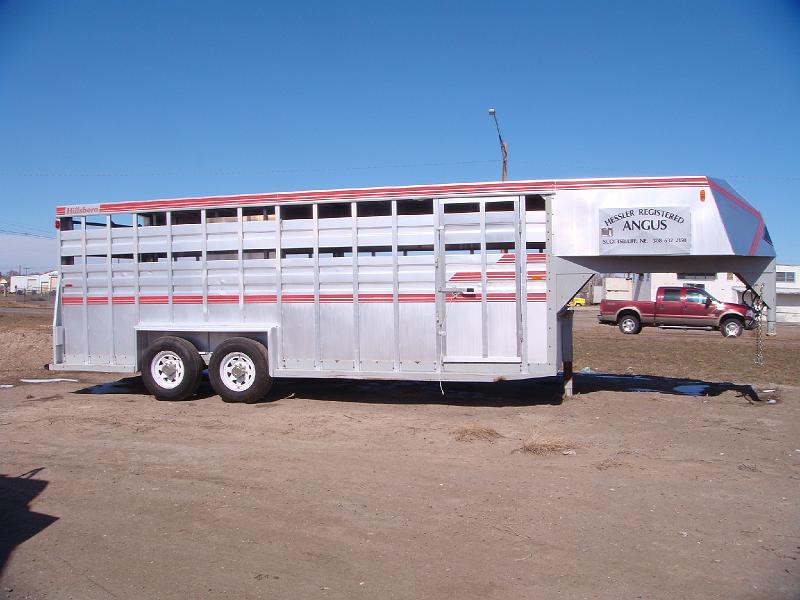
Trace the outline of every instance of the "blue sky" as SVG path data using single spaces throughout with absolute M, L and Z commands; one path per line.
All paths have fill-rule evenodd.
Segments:
M 510 149 L 510 179 L 706 174 L 725 178 L 763 212 L 782 262 L 800 263 L 800 236 L 796 235 L 800 173 L 800 3 L 787 1 L 427 2 L 248 2 L 77 0 L 69 1 L 0 1 L 0 230 L 50 231 L 57 204 L 316 188 L 499 179 L 497 139 L 486 108 L 495 106 Z M 55 263 L 55 249 L 41 239 L 0 236 L 0 271 L 19 264 L 35 269 Z

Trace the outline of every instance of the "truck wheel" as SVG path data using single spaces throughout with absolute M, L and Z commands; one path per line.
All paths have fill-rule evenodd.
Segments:
M 618 325 L 621 332 L 625 334 L 638 334 L 641 330 L 641 322 L 637 316 L 630 314 L 625 314 L 619 320 Z
M 260 343 L 248 338 L 234 337 L 224 341 L 213 351 L 209 365 L 209 378 L 214 389 L 225 402 L 253 403 L 264 399 L 271 387 L 273 382 L 268 370 L 268 357 L 266 348 Z
M 720 331 L 724 337 L 738 337 L 742 335 L 744 328 L 740 320 L 735 318 L 729 318 L 723 320 L 720 326 Z
M 157 339 L 145 351 L 142 363 L 142 378 L 146 388 L 159 400 L 179 401 L 190 398 L 196 391 L 199 385 L 204 364 L 202 359 L 193 344 L 184 339 L 172 336 L 165 336 Z

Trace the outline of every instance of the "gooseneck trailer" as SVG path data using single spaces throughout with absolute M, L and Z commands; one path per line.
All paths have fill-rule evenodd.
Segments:
M 685 177 L 493 182 L 291 192 L 62 206 L 57 211 L 60 280 L 53 323 L 53 370 L 141 373 L 147 386 L 160 399 L 180 399 L 193 395 L 206 365 L 212 385 L 225 401 L 251 401 L 264 396 L 274 378 L 325 377 L 459 381 L 541 378 L 572 372 L 571 312 L 566 304 L 594 274 L 612 272 L 734 272 L 760 296 L 772 325 L 775 312 L 775 253 L 761 214 L 721 179 Z

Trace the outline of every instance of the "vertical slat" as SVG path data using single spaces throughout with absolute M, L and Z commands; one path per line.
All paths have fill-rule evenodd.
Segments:
M 283 326 L 282 293 L 282 228 L 281 207 L 276 204 L 275 209 L 276 237 L 276 249 L 275 253 L 276 261 L 276 299 L 278 322 L 278 359 L 284 369 L 286 366 L 283 350 L 283 337 L 284 333 Z
M 134 298 L 135 324 L 139 324 L 141 320 L 140 313 L 140 293 L 139 270 L 139 256 L 138 233 L 139 226 L 138 221 L 139 217 L 139 213 L 133 213 L 132 216 L 133 236 L 133 250 L 134 272 Z M 138 354 L 135 360 L 138 366 Z
M 488 293 L 487 282 L 487 261 L 486 238 L 486 200 L 480 200 L 480 242 L 481 264 L 481 327 L 482 337 L 481 341 L 482 347 L 482 357 L 488 357 L 488 310 L 487 297 Z
M 62 280 L 63 276 L 62 259 L 61 220 L 58 220 L 59 225 L 56 230 L 56 238 L 58 250 L 58 276 L 53 318 L 52 324 L 53 328 L 52 332 L 54 337 L 53 350 L 53 364 L 58 364 L 64 361 L 65 348 L 62 341 L 61 350 L 59 354 L 56 342 L 56 326 L 63 326 L 62 299 Z M 62 335 L 61 340 L 65 339 Z
M 392 266 L 393 276 L 392 280 L 393 300 L 393 334 L 394 367 L 395 372 L 400 370 L 400 340 L 399 336 L 400 328 L 399 293 L 399 269 L 398 246 L 398 225 L 397 204 L 397 200 L 391 200 L 391 206 L 392 228 L 392 255 L 393 259 Z
M 316 369 L 320 367 L 321 353 L 320 324 L 319 282 L 319 235 L 318 212 L 318 203 L 313 203 L 312 208 L 313 232 L 313 272 L 314 278 L 313 282 L 314 288 L 314 319 L 313 317 L 314 368 Z
M 351 202 L 352 262 L 352 289 L 354 321 L 354 350 L 353 354 L 354 360 L 354 369 L 360 372 L 361 368 L 360 345 L 360 315 L 359 308 L 358 253 L 357 202 Z
M 239 283 L 239 300 L 240 322 L 245 322 L 244 292 L 244 275 L 243 252 L 243 220 L 242 207 L 236 208 L 238 227 L 238 261 Z
M 443 291 L 446 274 L 445 251 L 443 239 L 443 228 L 441 224 L 441 205 L 438 198 L 433 198 L 434 222 L 434 258 L 435 280 L 435 345 L 437 358 L 435 368 L 438 373 L 442 370 L 443 357 L 445 352 L 443 330 L 445 326 L 446 295 Z
M 526 213 L 525 196 L 519 196 L 518 201 L 518 209 L 515 213 L 519 225 L 521 253 L 523 257 L 523 262 L 522 285 L 519 293 L 522 297 L 521 323 L 520 340 L 521 352 L 520 356 L 521 360 L 521 369 L 524 372 L 529 370 L 528 361 L 528 327 L 527 323 L 528 317 L 528 273 L 527 250 L 527 236 Z
M 552 209 L 554 196 L 550 194 L 544 195 L 545 201 L 546 223 L 545 233 L 546 271 L 547 337 L 547 365 L 557 373 L 559 367 L 556 355 L 557 313 L 555 309 L 555 295 L 556 277 L 555 270 L 551 263 L 552 241 Z
M 112 259 L 112 222 L 111 215 L 107 215 L 106 217 L 107 237 L 106 235 L 107 245 L 106 253 L 107 259 L 107 284 L 108 310 L 110 327 L 109 336 L 110 341 L 109 364 L 116 364 L 115 355 L 115 325 L 114 316 L 113 295 L 114 289 L 113 282 Z
M 514 212 L 515 218 L 514 229 L 515 233 L 516 279 L 516 309 L 515 313 L 516 321 L 516 340 L 517 356 L 522 357 L 522 308 L 523 294 L 525 294 L 525 301 L 527 301 L 526 287 L 524 292 L 522 284 L 526 279 L 527 259 L 524 246 L 522 246 L 522 232 L 523 228 L 519 216 L 520 203 L 518 196 L 514 201 Z
M 202 237 L 201 250 L 201 267 L 202 289 L 202 303 L 203 319 L 206 323 L 209 319 L 208 300 L 208 282 L 207 237 L 208 233 L 207 226 L 207 212 L 204 208 L 201 212 L 201 233 Z
M 172 241 L 173 237 L 172 230 L 172 212 L 167 210 L 166 215 L 167 243 L 167 280 L 168 318 L 168 322 L 173 324 L 174 320 L 173 291 L 173 272 L 172 249 Z
M 88 285 L 87 262 L 86 239 L 86 216 L 80 217 L 81 223 L 82 262 L 83 308 L 82 312 L 84 340 L 84 364 L 90 364 L 90 356 L 88 324 Z

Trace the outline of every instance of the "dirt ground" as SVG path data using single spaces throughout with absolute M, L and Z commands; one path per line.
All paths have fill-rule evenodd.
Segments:
M 647 330 L 638 336 L 623 336 L 614 328 L 595 324 L 593 308 L 577 311 L 575 327 L 576 369 L 592 369 L 576 378 L 576 395 L 561 401 L 555 384 L 445 385 L 444 397 L 436 384 L 301 380 L 279 382 L 269 401 L 254 405 L 225 405 L 205 383 L 196 399 L 180 403 L 158 402 L 144 394 L 138 380 L 103 374 L 57 374 L 40 369 L 50 358 L 48 311 L 21 313 L 0 307 L 0 385 L 0 395 L 0 598 L 395 598 L 566 599 L 647 598 L 800 599 L 800 486 L 800 416 L 798 362 L 800 327 L 782 326 L 766 343 L 766 368 L 753 366 L 754 336 L 728 341 L 717 333 Z M 71 377 L 78 381 L 22 385 L 20 377 Z

